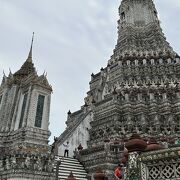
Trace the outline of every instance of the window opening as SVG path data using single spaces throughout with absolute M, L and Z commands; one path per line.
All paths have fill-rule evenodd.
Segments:
M 27 92 L 24 96 L 22 107 L 21 112 L 20 120 L 19 124 L 19 128 L 23 127 L 22 126 L 23 121 L 24 117 L 25 110 L 27 101 L 27 97 L 28 95 Z
M 37 108 L 36 113 L 35 123 L 35 127 L 37 127 L 41 128 L 42 123 L 42 119 L 44 106 L 44 102 L 45 96 L 41 95 L 39 95 L 38 98 Z

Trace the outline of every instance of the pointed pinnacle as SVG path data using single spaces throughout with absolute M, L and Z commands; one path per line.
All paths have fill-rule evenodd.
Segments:
M 9 70 L 9 76 L 13 75 L 12 74 L 10 67 Z
M 3 71 L 3 76 L 7 76 L 5 74 L 4 68 Z
M 32 37 L 31 45 L 29 53 L 27 60 L 28 62 L 32 62 L 32 50 L 34 38 L 34 31 Z
M 12 74 L 10 67 L 9 69 L 9 73 Z

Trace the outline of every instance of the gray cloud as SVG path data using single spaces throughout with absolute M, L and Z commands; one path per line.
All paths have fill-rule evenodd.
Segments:
M 90 78 L 90 74 L 98 72 L 101 67 L 106 65 L 108 60 L 112 54 L 117 38 L 117 31 L 118 9 L 120 2 L 116 0 L 106 1 L 108 0 L 33 0 L 29 1 L 21 0 L 0 0 L 0 62 L 0 73 L 4 69 L 7 74 L 10 66 L 13 72 L 19 69 L 22 64 L 26 59 L 30 44 L 31 34 L 35 30 L 35 42 L 33 52 L 34 63 L 40 75 L 45 69 L 48 73 L 48 78 L 53 87 L 54 91 L 52 97 L 50 123 L 50 129 L 54 137 L 60 135 L 65 128 L 66 114 L 68 110 L 74 111 L 79 109 L 88 90 L 88 85 Z M 162 26 L 168 40 L 177 52 L 180 52 L 180 47 L 178 39 L 180 30 L 180 26 L 178 18 L 180 15 L 180 4 L 179 0 L 166 0 L 160 1 L 156 0 L 155 2 L 158 9 L 160 18 L 162 22 Z

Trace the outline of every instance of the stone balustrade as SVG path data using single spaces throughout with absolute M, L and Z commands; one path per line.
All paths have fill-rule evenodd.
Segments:
M 17 175 L 25 173 L 28 175 L 27 171 L 28 173 L 32 175 L 33 173 L 37 177 L 40 175 L 45 178 L 51 176 L 53 179 L 54 175 L 53 169 L 54 167 L 54 157 L 51 155 L 26 154 L 22 154 L 16 153 L 17 154 L 9 155 L 5 155 L 0 157 L 0 177 L 4 177 L 10 175 L 13 177 L 19 176 Z

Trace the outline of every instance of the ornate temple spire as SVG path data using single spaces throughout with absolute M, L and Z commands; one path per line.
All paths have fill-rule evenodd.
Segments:
M 1 85 L 5 83 L 7 79 L 7 77 L 3 69 L 3 78 L 1 84 Z
M 34 65 L 32 61 L 32 52 L 34 37 L 34 32 L 33 32 L 31 44 L 30 49 L 27 60 L 26 60 L 22 66 L 21 66 L 20 70 L 17 71 L 14 75 L 17 79 L 22 78 L 23 78 L 29 75 L 29 74 L 36 73 L 36 71 Z
M 33 32 L 31 44 L 30 49 L 27 60 L 28 62 L 32 62 L 32 50 L 34 38 L 34 32 Z
M 147 54 L 156 52 L 157 53 L 161 52 L 162 53 L 166 52 L 174 54 L 173 50 L 167 41 L 164 35 L 160 26 L 160 22 L 158 18 L 157 11 L 153 2 L 153 0 L 122 0 L 121 4 L 119 8 L 119 14 L 120 18 L 118 22 L 118 39 L 116 47 L 114 51 L 115 55 L 130 54 Z

